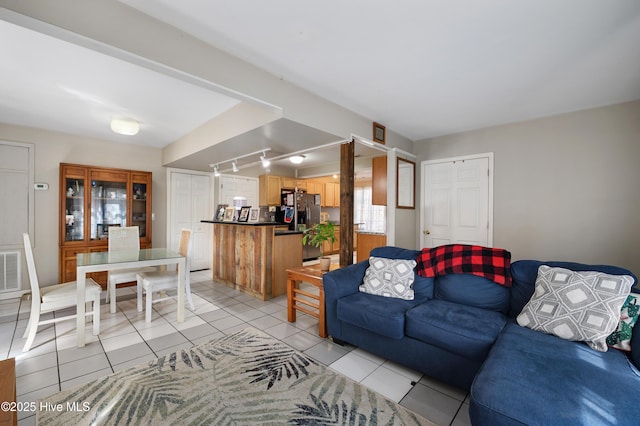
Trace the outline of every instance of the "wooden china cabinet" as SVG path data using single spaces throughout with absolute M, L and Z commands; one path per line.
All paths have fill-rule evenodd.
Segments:
M 60 163 L 59 259 L 59 278 L 61 283 L 76 280 L 76 257 L 77 253 L 108 251 L 108 229 L 112 226 L 138 226 L 140 231 L 140 248 L 151 248 L 151 226 L 152 173 L 149 172 Z M 106 289 L 107 272 L 100 272 L 89 275 Z

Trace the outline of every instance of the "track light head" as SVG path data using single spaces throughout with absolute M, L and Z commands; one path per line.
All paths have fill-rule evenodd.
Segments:
M 271 163 L 269 159 L 266 158 L 266 151 L 261 157 L 260 155 L 260 159 L 262 163 L 263 168 L 265 168 L 269 167 Z

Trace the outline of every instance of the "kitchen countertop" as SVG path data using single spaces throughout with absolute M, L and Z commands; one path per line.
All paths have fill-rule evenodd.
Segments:
M 276 222 L 248 222 L 226 221 L 220 221 L 206 220 L 202 220 L 199 222 L 204 223 L 221 224 L 236 225 L 259 226 L 274 226 L 283 225 L 282 223 Z
M 230 225 L 235 225 L 258 226 L 286 226 L 288 225 L 277 222 L 241 222 L 229 221 L 227 222 L 223 221 L 201 220 L 201 223 L 223 224 Z M 274 233 L 275 236 L 300 234 L 304 233 L 302 231 L 284 230 L 276 230 Z
M 375 231 L 360 230 L 356 231 L 357 234 L 374 235 L 378 235 L 383 236 L 387 234 L 385 232 Z
M 274 235 L 276 236 L 285 235 L 298 234 L 302 234 L 303 232 L 301 231 L 287 230 L 285 231 L 275 231 Z

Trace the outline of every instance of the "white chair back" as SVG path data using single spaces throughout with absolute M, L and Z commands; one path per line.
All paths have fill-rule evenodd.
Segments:
M 39 307 L 41 300 L 39 284 L 37 276 L 33 254 L 31 246 L 29 234 L 27 233 L 23 233 L 24 248 L 25 252 L 25 256 L 27 263 L 28 272 L 30 284 L 32 295 L 32 310 L 35 309 L 39 310 Z
M 139 230 L 139 226 L 123 227 L 116 227 L 113 226 L 109 227 L 108 244 L 108 251 L 117 250 L 140 250 Z
M 178 288 L 179 278 L 176 271 L 164 271 L 166 272 L 144 273 L 137 274 L 137 308 L 140 313 L 143 309 L 143 292 L 146 296 L 145 322 L 151 322 L 152 304 L 170 297 L 153 300 L 153 293 L 156 292 Z M 181 229 L 178 253 L 185 258 L 185 293 L 191 310 L 195 310 L 190 288 L 190 271 L 191 241 L 191 229 Z
M 189 287 L 190 283 L 190 261 L 192 249 L 191 236 L 191 229 L 181 229 L 181 236 L 179 244 L 179 254 L 186 258 L 185 263 L 185 283 L 187 287 L 187 291 L 191 292 Z
M 26 340 L 23 352 L 28 352 L 33 344 L 39 325 L 47 324 L 70 319 L 75 319 L 76 315 L 59 316 L 49 319 L 41 319 L 41 314 L 77 306 L 77 285 L 75 281 L 40 288 L 37 276 L 33 254 L 28 233 L 23 233 L 23 239 L 32 296 L 31 310 L 28 323 L 23 336 Z M 98 336 L 100 327 L 100 299 L 101 287 L 89 277 L 85 283 L 85 300 L 93 302 L 93 311 L 84 315 L 93 315 L 93 334 Z

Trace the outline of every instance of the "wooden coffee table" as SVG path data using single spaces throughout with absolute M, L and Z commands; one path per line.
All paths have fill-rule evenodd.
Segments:
M 325 301 L 322 277 L 325 272 L 320 271 L 319 265 L 286 269 L 287 277 L 288 322 L 296 322 L 296 310 L 298 310 L 319 319 L 319 337 L 327 337 L 327 332 L 325 320 Z M 306 282 L 315 286 L 320 290 L 318 295 L 299 289 L 299 282 Z M 334 270 L 339 268 L 339 264 L 331 264 L 330 270 Z M 305 296 L 307 299 L 298 296 Z

